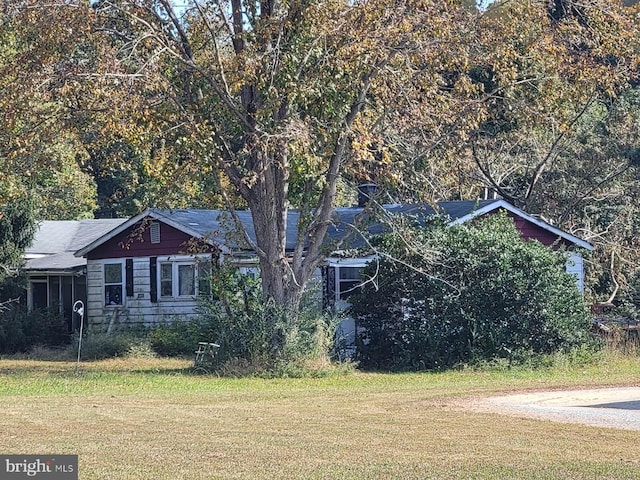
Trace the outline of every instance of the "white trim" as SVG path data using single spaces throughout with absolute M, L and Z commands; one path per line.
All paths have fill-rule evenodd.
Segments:
M 101 267 L 100 271 L 101 273 L 101 294 L 103 307 L 108 308 L 113 308 L 124 307 L 126 304 L 126 263 L 125 259 L 117 258 L 113 259 L 103 259 L 96 261 Z M 107 284 L 105 280 L 105 265 L 111 265 L 114 264 L 119 264 L 121 268 L 121 283 L 112 283 L 108 285 L 121 285 L 121 302 L 117 304 L 106 304 L 106 290 Z
M 160 261 L 158 271 L 159 277 L 158 281 L 159 289 L 159 293 L 158 297 L 160 300 L 175 299 L 194 298 L 198 296 L 197 281 L 197 272 L 196 263 L 193 261 Z M 185 266 L 190 267 L 192 271 L 192 283 L 191 288 L 193 292 L 192 294 L 180 294 L 180 268 Z M 162 268 L 165 264 L 171 267 L 171 275 L 170 279 L 171 285 L 171 295 L 162 295 L 162 284 L 163 280 L 162 273 Z
M 498 209 L 502 208 L 538 226 L 543 229 L 548 231 L 580 247 L 590 251 L 594 248 L 591 244 L 577 237 L 555 227 L 540 219 L 526 213 L 522 210 L 514 206 L 502 199 L 501 199 L 476 210 L 471 213 L 457 219 L 449 223 L 449 225 L 458 225 Z
M 328 266 L 337 267 L 341 266 L 348 267 L 365 267 L 372 261 L 376 259 L 377 255 L 368 255 L 370 256 L 355 258 L 347 258 L 331 257 L 327 257 L 326 260 Z
M 565 268 L 566 272 L 573 275 L 576 279 L 576 283 L 580 291 L 584 294 L 584 261 L 579 253 L 572 253 L 572 254 L 567 261 Z
M 189 299 L 194 299 L 200 297 L 199 286 L 199 276 L 200 272 L 199 265 L 203 262 L 209 265 L 212 260 L 211 255 L 201 255 L 178 255 L 157 257 L 157 273 L 156 284 L 158 289 L 157 296 L 159 302 L 164 302 Z M 179 290 L 179 266 L 186 265 L 193 267 L 193 279 L 194 283 L 193 287 L 194 295 L 180 295 Z M 166 295 L 162 295 L 162 264 L 170 264 L 172 273 L 171 282 L 172 291 L 171 296 Z

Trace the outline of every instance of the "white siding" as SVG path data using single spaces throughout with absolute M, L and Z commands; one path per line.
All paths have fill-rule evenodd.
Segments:
M 87 317 L 91 329 L 95 331 L 107 331 L 110 325 L 115 329 L 125 327 L 147 326 L 170 321 L 187 320 L 195 317 L 198 301 L 195 297 L 183 298 L 163 298 L 159 297 L 156 303 L 151 302 L 150 257 L 139 257 L 133 259 L 133 296 L 124 298 L 123 305 L 115 306 L 105 306 L 104 301 L 103 264 L 116 262 L 120 260 L 89 260 L 87 267 L 88 286 L 87 291 Z
M 577 286 L 581 292 L 584 292 L 584 276 L 583 259 L 579 253 L 573 253 L 569 259 L 566 265 L 566 271 L 576 277 Z

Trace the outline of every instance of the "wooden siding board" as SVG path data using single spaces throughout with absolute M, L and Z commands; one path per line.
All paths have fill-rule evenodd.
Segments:
M 557 249 L 563 246 L 568 246 L 566 240 L 565 240 L 549 231 L 529 221 L 510 212 L 508 212 L 509 216 L 513 219 L 515 225 L 522 237 L 526 240 L 534 239 L 539 241 L 543 244 Z
M 92 259 L 88 261 L 88 270 L 91 274 L 93 281 L 88 289 L 88 300 L 87 311 L 89 323 L 98 331 L 105 330 L 115 314 L 114 328 L 118 328 L 125 324 L 131 326 L 141 325 L 148 326 L 171 321 L 192 319 L 197 317 L 196 310 L 198 300 L 194 298 L 168 299 L 161 299 L 156 303 L 152 303 L 150 292 L 151 283 L 150 274 L 151 270 L 148 256 L 133 257 L 133 281 L 134 295 L 124 299 L 124 304 L 116 308 L 104 306 L 104 293 L 102 267 L 103 259 Z

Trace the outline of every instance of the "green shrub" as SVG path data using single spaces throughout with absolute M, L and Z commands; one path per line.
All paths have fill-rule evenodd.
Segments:
M 66 321 L 63 316 L 56 311 L 45 309 L 28 312 L 23 306 L 13 305 L 0 316 L 0 353 L 8 354 L 27 351 L 36 346 L 46 346 L 53 347 L 67 345 L 71 339 Z
M 214 342 L 220 345 L 217 354 L 217 359 L 222 369 L 225 364 L 234 365 L 247 365 L 257 370 L 280 371 L 297 371 L 299 366 L 311 360 L 328 356 L 335 330 L 335 321 L 321 312 L 312 291 L 303 297 L 298 314 L 294 314 L 273 302 L 263 302 L 259 279 L 243 274 L 233 268 L 221 267 L 213 272 L 212 284 L 214 292 L 213 299 L 202 302 L 200 309 L 201 323 L 205 341 Z
M 109 358 L 126 356 L 137 339 L 131 336 L 123 334 L 90 333 L 83 337 L 81 347 L 81 360 L 99 360 Z M 73 342 L 74 350 L 74 355 L 77 356 L 78 350 L 78 337 L 76 334 Z
M 159 355 L 164 356 L 172 356 L 193 355 L 199 341 L 205 341 L 203 329 L 201 325 L 195 321 L 189 321 L 177 320 L 173 322 L 160 325 L 153 328 L 148 332 L 147 337 L 152 350 Z
M 387 369 L 435 369 L 501 358 L 517 361 L 538 355 L 570 350 L 590 342 L 589 328 L 591 320 L 574 278 L 564 271 L 566 256 L 535 241 L 523 241 L 511 220 L 505 215 L 495 215 L 470 224 L 448 227 L 440 223 L 423 230 L 409 230 L 403 239 L 384 237 L 380 246 L 393 260 L 386 259 L 367 270 L 371 276 L 377 268 L 377 282 L 365 284 L 361 294 L 353 298 L 353 312 L 365 333 L 359 338 L 358 359 L 365 367 Z

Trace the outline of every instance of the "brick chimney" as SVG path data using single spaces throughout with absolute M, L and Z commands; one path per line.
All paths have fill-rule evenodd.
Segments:
M 358 185 L 358 207 L 362 208 L 366 206 L 370 201 L 377 193 L 379 188 L 377 184 L 373 183 L 366 183 Z

